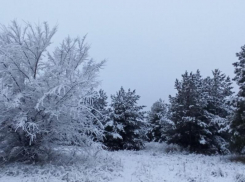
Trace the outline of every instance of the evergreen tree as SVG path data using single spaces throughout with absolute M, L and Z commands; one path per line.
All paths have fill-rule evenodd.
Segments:
M 150 125 L 149 129 L 148 130 L 148 140 L 153 141 L 160 142 L 165 141 L 166 137 L 166 131 L 167 131 L 172 127 L 173 123 L 168 118 L 168 105 L 162 100 L 160 99 L 154 103 L 151 108 L 151 110 L 148 114 L 148 115 L 147 119 Z
M 93 107 L 92 114 L 93 112 L 96 117 L 94 118 L 101 121 L 103 124 L 104 125 L 109 116 L 108 104 L 107 100 L 108 98 L 104 90 L 100 89 L 99 91 L 95 93 L 95 96 L 93 100 Z
M 108 104 L 107 99 L 108 98 L 104 90 L 100 89 L 97 93 L 97 91 L 93 93 L 94 97 L 92 99 L 90 105 L 91 103 L 90 109 L 91 107 L 91 112 L 93 116 L 93 121 L 95 125 L 101 124 L 99 128 L 104 130 L 104 126 L 107 120 L 108 122 L 109 118 L 109 109 L 107 108 Z M 99 130 L 95 126 L 94 130 L 91 130 L 90 133 L 93 137 L 95 141 L 103 141 L 103 135 L 98 135 Z M 100 137 L 95 137 L 98 136 Z
M 195 74 L 186 72 L 182 76 L 182 81 L 176 80 L 175 85 L 177 92 L 176 97 L 170 97 L 170 101 L 171 105 L 170 107 L 171 119 L 175 125 L 172 129 L 168 131 L 168 136 L 167 143 L 175 143 L 180 145 L 184 147 L 189 147 L 190 151 L 201 152 L 205 152 L 205 150 L 209 149 L 212 134 L 208 127 L 208 116 L 204 109 L 207 106 L 206 95 L 203 91 L 202 79 L 199 70 Z
M 93 102 L 93 108 L 100 112 L 103 116 L 103 113 L 105 113 L 107 109 L 108 104 L 107 100 L 108 98 L 104 90 L 101 89 L 97 92 L 96 93 L 95 98 Z
M 133 91 L 128 90 L 127 93 L 122 87 L 116 94 L 111 96 L 111 108 L 112 110 L 110 116 L 110 121 L 107 122 L 105 126 L 105 138 L 104 142 L 107 147 L 112 150 L 127 149 L 132 149 L 137 150 L 143 148 L 142 132 L 142 128 L 144 125 L 144 113 L 142 110 L 145 106 L 138 106 L 137 101 L 139 100 L 140 96 L 136 94 L 135 90 Z
M 229 139 L 229 124 L 228 120 L 232 112 L 231 106 L 227 100 L 233 94 L 231 84 L 232 84 L 230 78 L 221 73 L 222 72 L 217 69 L 213 71 L 213 78 L 208 77 L 202 80 L 199 70 L 195 74 L 186 72 L 182 77 L 182 81 L 176 80 L 175 87 L 177 89 L 177 93 L 175 97 L 170 97 L 170 118 L 175 123 L 174 127 L 167 132 L 167 139 L 168 143 L 176 143 L 185 147 L 189 147 L 191 151 L 206 153 L 229 153 L 227 140 Z
M 235 104 L 235 111 L 233 119 L 231 124 L 232 136 L 231 144 L 233 149 L 237 152 L 241 153 L 245 153 L 245 68 L 245 46 L 241 46 L 242 51 L 236 54 L 238 58 L 239 61 L 234 63 L 233 64 L 235 68 L 235 76 L 233 80 L 237 83 L 239 87 L 239 91 L 235 99 L 234 98 Z
M 209 112 L 215 115 L 217 115 L 221 117 L 226 117 L 228 114 L 229 116 L 230 109 L 230 105 L 227 104 L 226 99 L 226 98 L 231 96 L 233 94 L 232 89 L 232 83 L 229 77 L 226 77 L 226 75 L 222 73 L 221 72 L 220 70 L 216 69 L 213 72 L 212 70 L 213 76 L 213 78 L 208 77 L 205 79 L 204 80 L 204 91 L 208 93 L 207 102 L 208 100 L 208 105 L 207 107 Z
M 228 148 L 229 144 L 228 142 L 229 138 L 229 117 L 231 116 L 232 112 L 232 108 L 230 104 L 227 100 L 228 98 L 232 96 L 233 92 L 232 91 L 232 83 L 229 77 L 228 77 L 220 71 L 220 70 L 216 69 L 211 73 L 213 73 L 213 77 L 212 78 L 208 77 L 204 79 L 204 92 L 208 94 L 207 101 L 207 106 L 205 109 L 207 112 L 209 116 L 209 128 L 212 133 L 212 150 L 215 152 L 223 153 L 227 153 L 229 152 Z

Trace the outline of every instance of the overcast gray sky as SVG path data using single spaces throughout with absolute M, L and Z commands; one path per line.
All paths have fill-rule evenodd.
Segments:
M 218 68 L 229 76 L 234 77 L 232 63 L 237 60 L 235 53 L 240 51 L 240 47 L 245 44 L 245 1 L 239 0 L 161 0 L 96 0 L 21 0 L 8 0 L 1 2 L 0 9 L 0 23 L 5 25 L 10 23 L 11 20 L 16 19 L 20 22 L 27 21 L 34 23 L 46 21 L 52 26 L 58 24 L 58 31 L 53 40 L 54 45 L 58 45 L 65 36 L 70 35 L 71 37 L 82 36 L 88 33 L 87 42 L 91 45 L 90 56 L 99 61 L 105 59 L 107 60 L 106 66 L 101 73 L 102 87 L 109 95 L 115 93 L 121 87 L 135 89 L 141 98 L 139 103 L 150 107 L 152 103 L 161 98 L 167 101 L 169 94 L 175 94 L 174 85 L 175 79 L 181 77 L 185 70 L 192 71 L 200 70 L 203 76 L 211 75 L 211 70 Z

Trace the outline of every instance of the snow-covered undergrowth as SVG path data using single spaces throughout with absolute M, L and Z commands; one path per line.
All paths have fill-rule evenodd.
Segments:
M 229 160 L 229 156 L 209 156 L 193 154 L 181 150 L 178 146 L 154 143 L 147 143 L 145 149 L 140 151 L 118 151 L 114 152 L 90 150 L 81 152 L 65 149 L 70 156 L 70 161 L 66 160 L 64 164 L 60 163 L 39 165 L 11 164 L 4 166 L 0 169 L 0 181 L 4 181 L 43 182 L 67 181 L 72 182 L 103 182 L 107 181 L 118 182 L 245 182 L 245 165 L 241 163 L 236 163 Z
M 67 147 L 65 148 L 56 148 L 56 152 L 51 156 L 55 159 L 48 163 L 42 164 L 30 164 L 16 163 L 8 164 L 1 166 L 0 171 L 0 182 L 56 182 L 60 181 L 71 182 L 103 182 L 112 181 L 119 173 L 117 172 L 122 170 L 122 166 L 121 161 L 113 158 L 110 153 L 101 149 L 94 148 L 85 149 L 87 148 L 80 149 L 72 147 Z M 52 156 L 57 153 L 57 156 Z

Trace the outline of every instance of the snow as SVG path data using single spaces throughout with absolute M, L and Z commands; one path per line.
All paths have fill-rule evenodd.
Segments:
M 65 165 L 61 165 L 57 166 L 49 164 L 41 165 L 13 164 L 4 166 L 0 170 L 0 182 L 14 182 L 18 181 L 23 182 L 42 182 L 56 182 L 61 181 L 78 182 L 110 182 L 108 181 L 117 182 L 240 182 L 245 181 L 245 177 L 244 173 L 245 169 L 245 164 L 232 162 L 228 160 L 229 156 L 222 156 L 218 155 L 214 156 L 209 156 L 193 154 L 189 154 L 188 152 L 182 151 L 178 147 L 173 145 L 169 146 L 165 144 L 151 143 L 147 143 L 145 149 L 140 151 L 114 151 L 116 152 L 101 151 L 95 154 L 91 154 L 91 156 L 71 166 Z
M 167 145 L 160 146 L 159 144 L 155 143 L 151 143 L 147 145 L 145 150 L 136 152 L 130 151 L 122 151 L 116 152 L 123 162 L 124 171 L 123 171 L 121 176 L 113 181 L 116 182 L 125 182 L 129 181 L 136 182 L 186 182 L 226 182 L 237 181 L 245 179 L 244 173 L 245 169 L 245 165 L 238 163 L 232 163 L 226 159 L 229 157 L 219 156 L 208 156 L 175 152 L 177 153 L 166 153 Z
M 199 139 L 200 144 L 201 144 L 205 145 L 206 143 L 206 141 L 202 135 L 200 141 Z
M 117 133 L 111 133 L 111 134 L 115 140 L 116 139 L 118 138 L 119 139 L 123 139 L 122 136 Z

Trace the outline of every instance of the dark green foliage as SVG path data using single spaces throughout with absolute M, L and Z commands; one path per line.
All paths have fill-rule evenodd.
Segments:
M 99 114 L 103 114 L 102 115 L 107 112 L 107 108 L 108 104 L 107 99 L 108 98 L 104 90 L 100 89 L 97 93 L 96 91 L 96 95 L 95 98 L 93 102 L 93 108 L 97 111 L 101 113 Z
M 182 81 L 176 80 L 175 85 L 176 90 L 177 88 L 177 93 L 175 97 L 170 96 L 170 100 L 171 106 L 170 105 L 171 119 L 175 125 L 173 129 L 168 132 L 169 137 L 167 143 L 173 143 L 177 144 L 186 148 L 188 147 L 192 152 L 200 152 L 205 153 L 205 151 L 209 149 L 212 135 L 211 131 L 209 130 L 208 123 L 209 119 L 204 109 L 208 105 L 203 91 L 202 82 L 201 76 L 198 70 L 195 74 L 186 72 L 182 76 Z
M 208 77 L 204 79 L 204 84 L 203 82 L 204 88 L 204 93 L 205 91 L 208 96 L 207 99 L 208 103 L 207 108 L 208 112 L 214 115 L 217 115 L 224 118 L 228 116 L 231 111 L 230 109 L 230 105 L 228 104 L 227 103 L 225 99 L 233 94 L 232 89 L 232 83 L 229 77 L 226 77 L 226 75 L 222 73 L 221 72 L 220 70 L 216 69 L 213 72 L 212 70 L 213 76 L 212 78 Z
M 216 69 L 213 73 L 213 78 L 209 77 L 202 79 L 199 71 L 192 73 L 185 72 L 182 76 L 182 81 L 176 80 L 175 85 L 177 92 L 175 97 L 170 97 L 170 118 L 174 123 L 173 127 L 168 130 L 166 139 L 168 143 L 174 143 L 189 149 L 193 152 L 205 153 L 209 154 L 214 153 L 229 153 L 228 147 L 229 133 L 228 134 L 229 126 L 228 120 L 232 112 L 231 105 L 225 100 L 233 94 L 231 84 L 230 78 L 226 76 Z
M 214 152 L 223 153 L 229 153 L 229 149 L 228 151 L 230 137 L 229 130 L 229 120 L 233 110 L 232 109 L 231 104 L 226 100 L 233 94 L 232 89 L 232 83 L 229 77 L 228 77 L 220 71 L 221 70 L 216 69 L 211 73 L 213 73 L 213 77 L 208 77 L 204 79 L 203 84 L 204 91 L 207 95 L 207 105 L 205 108 L 209 116 L 209 128 L 212 133 L 212 139 L 211 146 L 212 144 L 212 149 Z
M 235 99 L 235 111 L 233 119 L 231 124 L 232 136 L 231 145 L 233 149 L 237 152 L 241 153 L 245 153 L 245 68 L 245 46 L 243 46 L 241 52 L 237 53 L 237 58 L 238 56 L 239 61 L 234 63 L 233 64 L 235 68 L 235 76 L 233 80 L 237 83 L 239 87 L 239 91 L 236 98 Z
M 151 110 L 148 114 L 147 120 L 150 125 L 149 127 L 147 136 L 149 141 L 161 142 L 166 140 L 166 132 L 171 128 L 173 123 L 168 118 L 168 105 L 163 101 L 160 99 L 157 101 L 152 105 Z
M 101 89 L 97 92 L 95 92 L 95 96 L 94 96 L 92 104 L 92 110 L 91 112 L 93 115 L 94 124 L 100 125 L 100 127 L 104 127 L 103 124 L 104 126 L 107 120 L 108 122 L 109 116 L 109 111 L 107 107 L 108 105 L 107 98 L 108 98 L 104 90 Z M 96 127 L 93 134 L 93 136 L 95 141 L 103 141 L 103 137 L 99 138 L 96 137 L 96 131 L 97 133 Z
M 35 144 L 33 143 L 30 144 L 30 141 L 19 131 L 14 130 L 9 124 L 9 126 L 5 125 L 6 126 L 2 126 L 2 129 L 0 133 L 0 142 L 1 146 L 0 153 L 0 163 L 13 162 L 14 160 L 14 162 L 18 161 L 19 162 L 32 163 L 44 161 L 48 159 L 51 149 L 43 142 L 39 140 Z M 4 131 L 3 127 L 5 127 Z
M 144 113 L 142 110 L 145 106 L 137 106 L 137 102 L 141 96 L 135 94 L 135 90 L 133 91 L 128 90 L 127 93 L 122 87 L 116 94 L 111 96 L 111 108 L 110 121 L 107 122 L 105 126 L 105 136 L 104 143 L 110 150 L 129 149 L 140 150 L 143 146 L 142 133 L 142 129 L 145 125 L 143 121 L 144 119 Z

